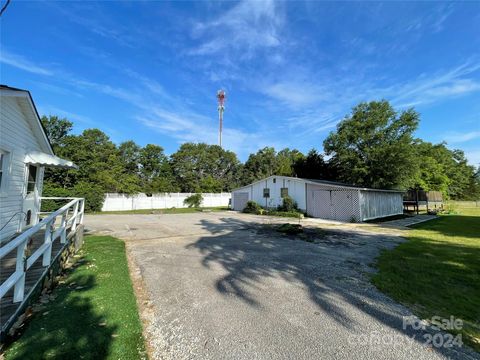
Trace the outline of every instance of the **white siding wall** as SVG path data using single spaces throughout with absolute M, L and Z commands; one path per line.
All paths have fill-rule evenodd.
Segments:
M 403 214 L 403 194 L 394 192 L 365 191 L 361 191 L 360 193 L 362 221 L 381 217 L 385 217 L 399 214 Z
M 3 175 L 7 182 L 0 194 L 0 228 L 17 212 L 22 211 L 23 203 L 25 168 L 24 160 L 26 152 L 33 150 L 42 151 L 42 150 L 28 123 L 16 97 L 1 97 L 0 98 L 0 149 L 10 152 L 10 164 L 8 173 Z M 0 240 L 11 235 L 17 231 L 19 227 L 22 215 L 17 215 L 5 228 L 0 234 Z
M 306 210 L 305 195 L 305 183 L 303 180 L 279 176 L 274 176 L 261 181 L 236 190 L 234 192 L 249 192 L 249 200 L 253 200 L 263 207 L 276 207 L 282 204 L 281 192 L 281 188 L 284 187 L 288 188 L 288 193 L 297 203 L 299 209 Z M 270 188 L 270 198 L 266 199 L 263 196 L 263 188 Z
M 169 193 L 153 194 L 150 198 L 144 194 L 131 195 L 119 194 L 106 194 L 104 203 L 102 207 L 102 211 L 116 211 L 148 209 L 163 209 L 175 207 L 176 208 L 183 208 L 188 207 L 182 203 L 189 196 L 193 195 L 193 193 Z M 203 198 L 202 207 L 213 207 L 228 206 L 231 195 L 230 193 L 202 193 Z
M 382 191 L 362 190 L 346 186 L 334 186 L 329 184 L 315 183 L 308 183 L 302 179 L 274 176 L 244 187 L 237 189 L 233 192 L 249 193 L 249 200 L 255 201 L 263 207 L 276 207 L 282 203 L 281 192 L 281 187 L 287 187 L 290 195 L 297 203 L 299 208 L 307 212 L 310 216 L 341 221 L 361 221 L 403 213 L 402 193 Z M 264 199 L 263 193 L 264 188 L 270 188 L 270 199 Z M 243 210 L 236 207 L 232 195 L 232 207 L 236 210 Z

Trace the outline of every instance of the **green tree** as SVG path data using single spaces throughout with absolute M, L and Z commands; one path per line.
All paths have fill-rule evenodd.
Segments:
M 198 193 L 196 193 L 186 198 L 183 203 L 189 207 L 190 208 L 194 207 L 195 208 L 200 208 L 203 198 L 202 194 Z
M 56 155 L 71 160 L 80 168 L 76 169 L 46 169 L 45 180 L 51 189 L 68 189 L 72 196 L 82 196 L 87 198 L 87 209 L 98 209 L 104 197 L 104 193 L 111 192 L 136 193 L 141 189 L 139 183 L 138 176 L 127 173 L 117 148 L 104 132 L 98 129 L 88 129 L 79 135 L 66 135 L 62 140 L 62 145 L 57 147 Z M 85 190 L 85 194 L 80 193 Z
M 434 144 L 417 139 L 415 142 L 416 172 L 413 178 L 413 185 L 412 187 L 428 191 L 430 190 L 441 191 L 445 197 L 453 199 L 470 199 L 475 192 L 475 168 L 469 165 L 463 151 L 459 150 L 452 150 L 448 149 L 445 143 Z
M 176 182 L 174 177 L 170 170 L 169 174 L 164 173 L 163 175 L 152 178 L 150 182 L 142 189 L 143 192 L 151 194 L 156 193 L 181 192 L 180 186 Z
M 299 151 L 300 150 L 294 149 L 290 150 L 289 148 L 285 148 L 277 153 L 276 158 L 277 166 L 276 175 L 287 176 L 297 176 L 295 165 L 296 164 L 304 160 L 305 158 L 304 154 Z
M 475 177 L 475 167 L 469 165 L 467 160 L 463 151 L 458 149 L 454 149 L 456 150 L 451 150 L 453 160 L 447 168 L 447 174 L 451 180 L 450 185 L 449 183 L 448 193 L 451 198 L 457 200 L 470 198 L 470 195 L 467 189 L 471 186 L 472 181 Z
M 60 118 L 57 116 L 41 116 L 41 122 L 46 132 L 46 134 L 55 152 L 57 147 L 63 145 L 63 141 L 71 131 L 73 127 L 73 123 L 65 118 Z
M 131 141 L 126 141 L 121 143 L 118 148 L 121 161 L 123 162 L 125 168 L 125 172 L 129 174 L 136 175 L 139 173 L 140 155 L 141 147 L 134 142 L 130 140 Z
M 120 187 L 118 181 L 118 169 L 121 173 L 122 166 L 115 143 L 111 142 L 108 136 L 99 129 L 87 129 L 79 136 L 69 135 L 64 140 L 64 145 L 58 155 L 69 159 L 79 166 L 79 170 L 68 170 L 68 176 L 73 184 L 81 180 L 89 180 L 101 186 L 108 192 L 117 192 Z
M 461 197 L 460 195 L 460 199 L 465 200 L 473 200 L 477 201 L 480 200 L 480 166 L 470 177 L 468 185 L 467 185 L 463 191 Z
M 140 174 L 142 178 L 146 181 L 148 181 L 155 177 L 160 175 L 163 169 L 163 165 L 167 163 L 167 157 L 164 153 L 164 149 L 160 146 L 151 144 L 147 144 L 145 147 L 140 150 L 139 154 Z
M 427 191 L 441 191 L 444 195 L 448 195 L 448 188 L 451 181 L 446 172 L 446 168 L 447 164 L 451 158 L 451 152 L 442 144 L 433 145 L 434 144 L 417 139 L 415 142 L 415 154 L 416 161 L 415 168 L 416 170 L 414 175 L 412 176 L 411 187 L 417 189 L 421 189 Z
M 278 161 L 276 152 L 273 147 L 266 147 L 259 150 L 254 154 L 250 154 L 244 166 L 243 171 L 242 182 L 246 184 L 265 178 L 272 175 L 277 175 L 276 173 L 278 169 Z
M 336 180 L 335 172 L 332 166 L 324 160 L 323 156 L 314 149 L 312 149 L 308 152 L 307 156 L 299 159 L 293 165 L 295 173 L 298 177 L 311 179 Z
M 171 155 L 171 164 L 174 175 L 178 184 L 183 192 L 208 192 L 214 189 L 217 191 L 228 191 L 237 186 L 241 166 L 234 152 L 222 149 L 219 145 L 208 145 L 204 143 L 183 143 L 178 151 Z
M 338 170 L 338 180 L 348 183 L 375 188 L 390 188 L 410 186 L 412 177 L 415 171 L 415 158 L 412 135 L 419 123 L 419 114 L 412 109 L 397 113 L 386 100 L 367 103 L 362 103 L 353 108 L 352 113 L 337 125 L 337 131 L 330 133 L 324 142 L 325 154 L 331 156 L 330 164 Z

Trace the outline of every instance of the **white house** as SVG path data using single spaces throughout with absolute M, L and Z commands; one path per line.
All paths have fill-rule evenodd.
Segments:
M 38 218 L 44 171 L 45 167 L 55 167 L 72 168 L 76 167 L 73 163 L 55 156 L 46 134 L 31 96 L 28 91 L 0 85 L 0 244 L 14 235 L 38 223 Z
M 343 221 L 363 221 L 371 219 L 395 215 L 403 213 L 403 191 L 363 188 L 335 182 L 320 180 L 315 180 L 274 175 L 232 191 L 232 208 L 239 211 L 243 210 L 248 200 L 252 200 L 267 208 L 272 208 L 282 204 L 282 198 L 288 195 L 296 201 L 299 209 L 313 217 Z

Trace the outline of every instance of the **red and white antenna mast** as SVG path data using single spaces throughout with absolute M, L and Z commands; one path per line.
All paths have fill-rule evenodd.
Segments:
M 224 104 L 226 96 L 226 92 L 223 90 L 218 90 L 217 93 L 218 106 L 219 120 L 219 146 L 222 147 L 222 134 L 223 122 Z

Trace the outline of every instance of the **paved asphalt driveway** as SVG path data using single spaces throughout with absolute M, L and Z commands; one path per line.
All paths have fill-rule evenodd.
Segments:
M 86 228 L 125 239 L 131 256 L 138 267 L 152 305 L 153 318 L 147 328 L 154 357 L 160 359 L 433 359 L 479 359 L 479 355 L 465 348 L 441 349 L 425 346 L 424 333 L 402 328 L 402 317 L 411 315 L 409 311 L 377 291 L 367 280 L 373 269 L 369 266 L 382 248 L 390 248 L 402 241 L 399 237 L 363 231 L 348 226 L 334 225 L 335 233 L 327 232 L 316 244 L 281 236 L 261 224 L 275 221 L 270 218 L 227 212 L 170 215 L 98 215 L 86 217 Z

